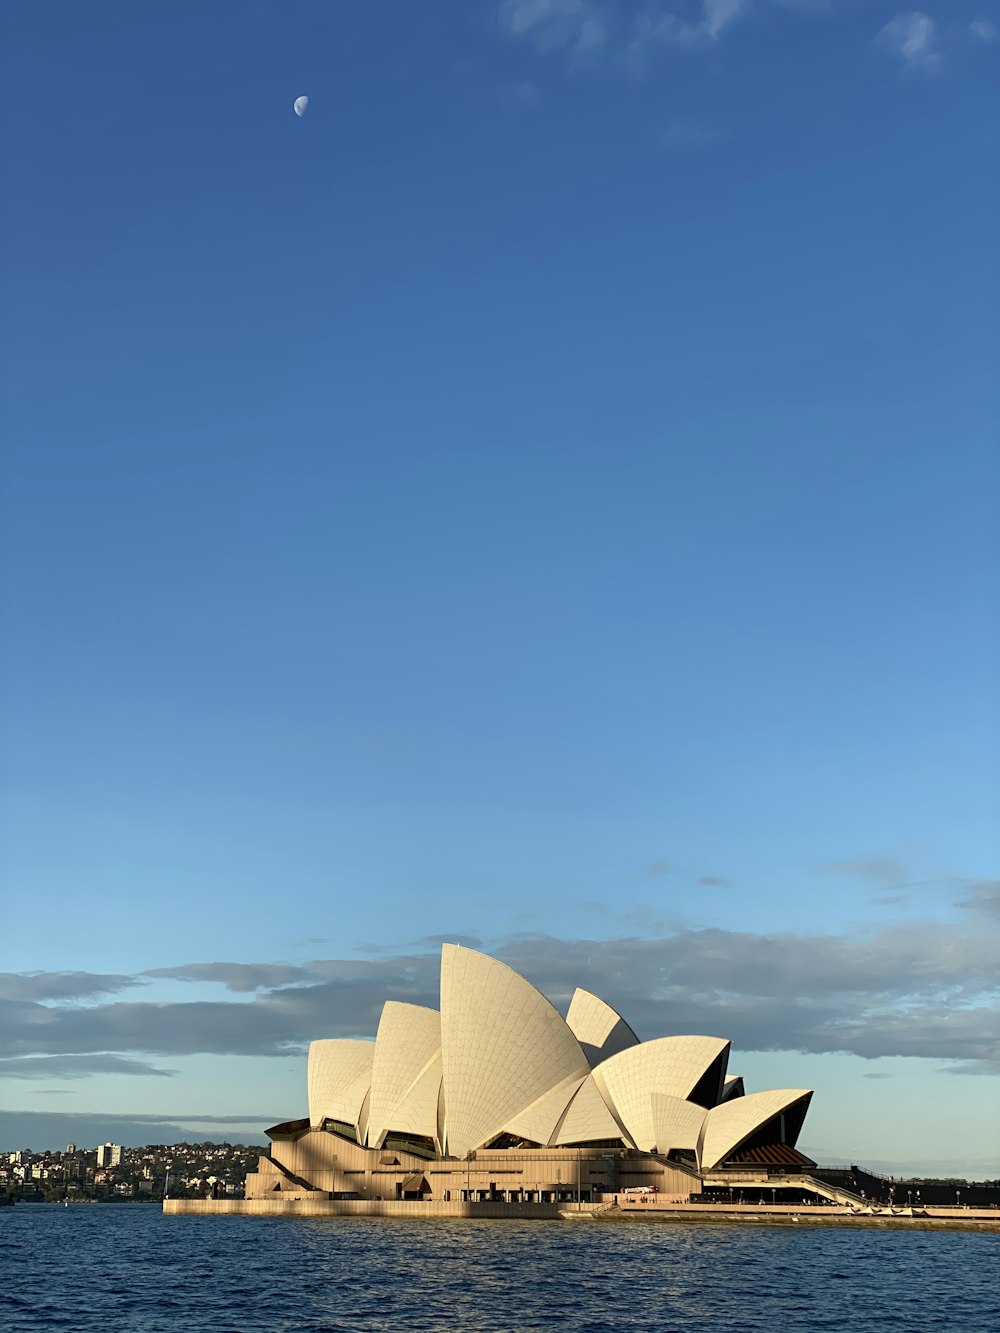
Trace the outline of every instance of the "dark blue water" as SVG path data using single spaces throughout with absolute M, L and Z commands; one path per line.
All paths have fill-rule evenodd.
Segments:
M 963 1333 L 1000 1333 L 1000 1235 L 779 1227 L 603 1223 L 165 1217 L 153 1206 L 21 1206 L 0 1210 L 0 1322 L 6 1333 L 40 1330 L 147 1333 L 287 1333 L 338 1333 L 342 1330 L 447 1330 L 451 1333 L 545 1329 L 587 1331 L 643 1329 L 682 1333 L 732 1331 L 881 1333 L 948 1329 Z

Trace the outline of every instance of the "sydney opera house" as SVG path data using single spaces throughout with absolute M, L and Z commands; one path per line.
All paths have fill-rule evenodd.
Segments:
M 800 1089 L 746 1093 L 742 1078 L 728 1072 L 730 1041 L 717 1036 L 671 1035 L 641 1042 L 617 1011 L 587 990 L 576 989 L 565 1018 L 536 988 L 503 963 L 470 949 L 446 944 L 441 952 L 440 1010 L 388 1000 L 383 1008 L 375 1040 L 316 1040 L 309 1046 L 308 1117 L 268 1129 L 272 1147 L 246 1181 L 246 1197 L 259 1200 L 349 1199 L 558 1204 L 562 1201 L 590 1201 L 619 1191 L 655 1189 L 661 1197 L 685 1200 L 732 1181 L 803 1179 L 814 1164 L 794 1147 L 813 1093 Z

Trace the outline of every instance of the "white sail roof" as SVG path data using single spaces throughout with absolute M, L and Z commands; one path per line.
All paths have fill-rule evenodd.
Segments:
M 543 1145 L 548 1145 L 555 1128 L 584 1079 L 578 1075 L 573 1076 L 545 1094 L 506 1124 L 505 1131 L 518 1137 Z
M 746 1095 L 741 1077 L 726 1074 L 730 1043 L 719 1037 L 674 1036 L 639 1044 L 629 1025 L 603 999 L 579 988 L 574 994 L 566 1021 L 536 988 L 506 965 L 476 951 L 444 945 L 441 960 L 441 1010 L 391 1001 L 384 1005 L 376 1042 L 338 1039 L 314 1041 L 309 1050 L 309 1118 L 316 1129 L 328 1121 L 363 1145 L 379 1150 L 391 1133 L 428 1139 L 441 1155 L 463 1156 L 509 1133 L 514 1139 L 553 1148 L 608 1141 L 650 1152 L 695 1151 L 702 1170 L 710 1171 L 742 1150 L 749 1157 L 797 1159 L 773 1150 L 778 1143 L 794 1147 L 812 1093 L 798 1089 Z
M 321 1127 L 323 1119 L 331 1118 L 351 1125 L 358 1134 L 359 1142 L 363 1141 L 367 1111 L 366 1101 L 370 1089 L 375 1048 L 374 1042 L 346 1039 L 315 1040 L 310 1044 L 308 1060 L 308 1090 L 310 1123 L 315 1127 Z
M 387 1132 L 411 1133 L 436 1139 L 438 1096 L 441 1080 L 440 1013 L 427 1007 L 388 1000 L 383 1007 L 375 1044 L 368 1135 L 369 1147 L 380 1147 Z
M 657 1143 L 650 1096 L 654 1091 L 686 1101 L 711 1065 L 727 1052 L 730 1042 L 720 1038 L 695 1036 L 678 1036 L 657 1039 L 626 1049 L 595 1067 L 594 1079 L 606 1101 L 613 1106 L 638 1148 L 651 1152 Z
M 589 1066 L 577 1040 L 550 1002 L 533 986 L 506 965 L 475 951 L 445 944 L 442 950 L 441 979 L 441 1025 L 447 1153 L 459 1157 L 491 1140 L 554 1087 L 587 1075 Z
M 620 1139 L 628 1146 L 634 1147 L 624 1128 L 615 1117 L 602 1096 L 592 1074 L 580 1086 L 566 1110 L 550 1140 L 550 1146 L 570 1145 Z
M 573 995 L 567 1015 L 566 1022 L 578 1040 L 592 1067 L 624 1049 L 637 1045 L 639 1039 L 628 1024 L 614 1009 L 597 995 L 578 987 Z
M 777 1116 L 787 1112 L 793 1105 L 812 1096 L 811 1090 L 785 1090 L 766 1091 L 743 1096 L 725 1102 L 709 1111 L 705 1118 L 698 1150 L 699 1165 L 703 1171 L 712 1170 L 733 1153 L 749 1138 Z M 794 1146 L 795 1135 L 790 1135 L 787 1140 Z
M 673 1149 L 696 1151 L 699 1137 L 706 1115 L 706 1109 L 696 1104 L 670 1095 L 653 1092 L 650 1097 L 656 1152 L 666 1155 Z

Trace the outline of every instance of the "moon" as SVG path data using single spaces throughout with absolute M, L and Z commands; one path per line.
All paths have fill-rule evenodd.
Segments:
M 293 109 L 296 115 L 300 117 L 304 116 L 309 102 L 309 96 L 302 95 L 296 98 L 293 104 Z

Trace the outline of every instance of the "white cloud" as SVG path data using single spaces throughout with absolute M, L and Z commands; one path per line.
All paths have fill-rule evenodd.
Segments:
M 723 32 L 749 11 L 749 0 L 703 0 L 701 18 L 694 22 L 683 20 L 677 14 L 658 5 L 647 6 L 635 19 L 632 30 L 633 34 L 630 46 L 633 51 L 657 44 L 674 46 L 695 47 L 717 41 Z
M 933 70 L 940 62 L 940 55 L 937 49 L 938 35 L 937 26 L 934 19 L 919 11 L 900 12 L 884 26 L 877 35 L 878 44 L 888 52 L 897 57 L 910 69 Z
M 700 12 L 697 18 L 683 18 L 661 0 L 624 7 L 600 0 L 501 0 L 498 12 L 499 23 L 512 37 L 530 41 L 539 51 L 567 53 L 578 59 L 604 55 L 635 74 L 641 74 L 648 54 L 668 46 L 690 48 L 710 46 L 750 10 L 752 0 L 700 0 Z
M 145 1061 L 112 1054 L 94 1053 L 70 1055 L 49 1055 L 24 1058 L 0 1058 L 0 1072 L 4 1077 L 28 1080 L 42 1079 L 75 1080 L 106 1074 L 141 1076 L 173 1077 L 177 1071 L 157 1067 Z
M 592 0 L 502 0 L 499 11 L 499 21 L 513 36 L 530 39 L 540 50 L 566 50 L 576 55 L 585 55 L 602 48 L 607 38 L 607 23 L 603 10 Z
M 513 38 L 530 42 L 539 52 L 560 53 L 578 62 L 600 59 L 641 78 L 654 54 L 668 48 L 694 50 L 711 48 L 754 9 L 750 0 L 682 0 L 499 0 L 498 23 Z M 876 43 L 911 71 L 931 72 L 941 64 L 942 34 L 937 20 L 922 11 L 900 11 L 877 32 Z M 806 13 L 834 12 L 832 0 L 766 0 L 769 8 Z M 990 43 L 1000 38 L 1000 27 L 988 17 L 969 22 L 968 29 L 980 42 Z
M 0 999 L 49 1002 L 95 999 L 142 983 L 134 977 L 117 974 L 94 974 L 75 971 L 62 972 L 0 973 Z
M 621 926 L 631 933 L 615 938 L 569 940 L 525 935 L 489 948 L 559 1003 L 566 1004 L 576 984 L 604 995 L 644 1037 L 680 1031 L 723 1033 L 746 1051 L 849 1052 L 863 1057 L 908 1056 L 947 1060 L 957 1072 L 1000 1068 L 998 1026 L 996 880 L 967 887 L 961 904 L 975 916 L 962 926 L 938 919 L 902 922 L 851 935 L 770 933 L 684 928 L 645 907 L 623 914 Z M 324 959 L 303 963 L 204 963 L 157 970 L 157 974 L 217 983 L 248 999 L 155 1003 L 113 998 L 94 1004 L 47 1004 L 32 997 L 0 999 L 0 1053 L 7 1076 L 34 1077 L 46 1071 L 51 1078 L 77 1078 L 88 1072 L 165 1072 L 136 1067 L 132 1060 L 201 1054 L 282 1056 L 301 1053 L 315 1036 L 371 1036 L 386 998 L 437 1006 L 439 965 L 436 941 L 429 939 L 406 952 L 366 959 Z
M 976 911 L 1000 923 L 1000 880 L 989 880 L 974 884 L 971 888 L 970 897 L 957 902 L 959 907 Z
M 716 40 L 723 30 L 739 19 L 748 10 L 748 0 L 704 0 L 703 9 L 705 13 L 701 24 L 710 40 Z

